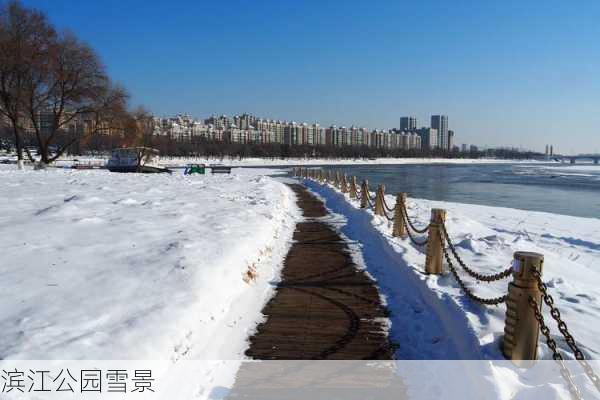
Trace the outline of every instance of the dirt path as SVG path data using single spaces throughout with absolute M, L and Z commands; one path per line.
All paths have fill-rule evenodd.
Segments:
M 296 194 L 306 221 L 299 223 L 294 234 L 294 242 L 285 260 L 282 275 L 276 294 L 265 307 L 263 311 L 267 318 L 265 322 L 259 325 L 257 331 L 250 339 L 251 345 L 245 354 L 254 359 L 277 360 L 304 360 L 335 359 L 339 360 L 388 359 L 393 358 L 393 349 L 389 342 L 385 329 L 386 310 L 381 303 L 378 291 L 372 280 L 353 263 L 347 245 L 331 226 L 323 220 L 328 214 L 322 202 L 312 195 L 302 185 L 290 185 Z

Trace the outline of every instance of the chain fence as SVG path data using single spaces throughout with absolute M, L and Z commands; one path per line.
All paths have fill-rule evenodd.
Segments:
M 455 261 L 467 275 L 478 281 L 490 283 L 510 277 L 514 271 L 512 264 L 499 272 L 492 274 L 483 274 L 468 266 L 460 256 L 444 222 L 436 229 L 443 255 L 452 275 L 465 295 L 477 303 L 488 305 L 499 305 L 506 302 L 509 297 L 509 293 L 493 298 L 484 298 L 476 295 L 461 277 L 455 265 Z M 363 195 L 363 185 L 357 188 L 355 184 L 356 200 L 361 201 L 364 195 L 370 209 L 374 209 L 374 203 L 380 195 L 383 206 L 383 216 L 389 221 L 395 221 L 395 218 L 400 217 L 406 229 L 407 236 L 413 244 L 420 247 L 427 246 L 430 241 L 432 222 L 423 228 L 417 228 L 408 215 L 406 205 L 402 200 L 392 208 L 387 204 L 383 190 L 379 191 L 372 198 L 367 188 Z M 543 281 L 540 272 L 536 269 L 532 269 L 532 273 L 535 279 L 543 302 L 548 306 L 550 314 L 567 345 L 573 353 L 574 358 L 578 361 L 586 375 L 600 393 L 600 379 L 586 360 L 584 355 L 564 321 L 559 310 L 555 305 L 553 297 L 548 293 L 548 287 Z M 563 357 L 559 351 L 556 341 L 552 337 L 541 310 L 541 306 L 533 297 L 529 295 L 528 304 L 532 311 L 547 345 L 552 354 L 552 359 L 558 363 L 561 375 L 565 381 L 572 397 L 577 400 L 582 399 L 581 392 L 575 384 L 572 375 L 565 365 Z M 421 240 L 415 235 L 422 234 L 429 232 L 429 236 Z M 399 212 L 395 213 L 397 206 L 401 207 Z M 325 183 L 329 182 L 327 173 Z M 389 213 L 394 213 L 390 217 Z M 354 185 L 354 179 L 351 184 Z
M 410 219 L 408 215 L 407 209 L 405 204 L 403 202 L 402 207 L 402 212 L 405 217 L 406 222 L 407 224 L 414 232 L 424 234 L 422 233 L 426 233 L 429 229 L 431 225 L 429 224 L 423 228 L 419 229 L 414 224 Z
M 481 274 L 467 266 L 457 252 L 457 251 L 447 232 L 445 224 L 441 224 L 441 228 L 444 239 L 452 253 L 454 257 L 457 262 L 467 274 L 479 281 L 488 282 L 492 282 L 500 280 L 508 277 L 512 274 L 513 270 L 512 265 L 501 271 L 495 274 L 489 275 Z

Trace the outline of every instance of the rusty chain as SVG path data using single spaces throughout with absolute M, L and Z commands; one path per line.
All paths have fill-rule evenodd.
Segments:
M 497 305 L 505 302 L 508 298 L 508 294 L 499 297 L 488 299 L 483 298 L 476 295 L 468 288 L 464 282 L 460 277 L 456 269 L 453 264 L 451 259 L 448 253 L 442 233 L 438 231 L 440 241 L 442 248 L 444 256 L 453 275 L 461 288 L 466 295 L 470 298 L 480 303 L 488 305 Z
M 384 215 L 385 217 L 388 221 L 393 222 L 394 220 L 394 216 L 393 214 L 391 218 L 388 214 L 388 211 L 384 209 L 383 212 L 384 210 Z
M 561 374 L 567 384 L 569 391 L 574 399 L 579 400 L 583 400 L 581 393 L 574 382 L 571 374 L 564 363 L 564 359 L 557 349 L 556 341 L 551 337 L 549 328 L 545 323 L 544 318 L 540 310 L 540 308 L 536 300 L 531 296 L 529 296 L 528 303 L 533 310 L 541 332 L 545 338 L 548 346 L 552 352 L 552 357 L 559 365 Z
M 427 244 L 429 240 L 429 238 L 427 238 L 423 241 L 421 242 L 417 241 L 413 235 L 413 234 L 410 229 L 406 229 L 406 231 L 410 240 L 416 245 L 419 246 L 423 246 Z M 406 224 L 407 219 L 406 215 L 404 213 L 400 213 L 402 214 L 402 217 Z
M 447 244 L 459 265 L 464 269 L 467 274 L 476 279 L 480 281 L 488 282 L 492 282 L 500 280 L 510 276 L 513 270 L 512 265 L 502 271 L 495 274 L 489 275 L 480 274 L 467 266 L 460 257 L 457 252 L 454 245 L 451 240 L 447 232 L 445 224 L 441 224 L 441 229 L 444 236 Z
M 408 216 L 407 209 L 405 204 L 402 204 L 402 213 L 404 216 L 408 226 L 414 231 L 421 234 L 426 232 L 430 229 L 430 224 L 429 224 L 425 227 L 421 229 L 416 228 L 415 226 L 409 218 Z
M 586 375 L 594 385 L 599 392 L 600 390 L 600 379 L 586 360 L 584 355 L 577 345 L 575 339 L 569 331 L 566 323 L 562 320 L 560 312 L 554 305 L 554 299 L 547 291 L 547 285 L 542 280 L 540 272 L 532 268 L 531 272 L 537 281 L 538 288 L 542 294 L 542 298 L 544 302 L 550 309 L 550 314 L 557 324 L 559 330 L 563 336 L 568 346 L 573 352 L 575 358 L 583 368 Z
M 390 208 L 387 204 L 387 203 L 385 199 L 385 195 L 382 196 L 384 208 L 388 210 L 386 211 L 393 212 L 394 212 L 396 208 L 396 204 L 393 208 Z

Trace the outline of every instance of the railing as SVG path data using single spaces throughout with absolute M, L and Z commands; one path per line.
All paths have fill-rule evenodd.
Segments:
M 510 265 L 493 274 L 483 274 L 468 266 L 459 255 L 449 234 L 446 225 L 446 209 L 432 209 L 429 224 L 419 227 L 407 212 L 407 193 L 397 193 L 394 207 L 390 207 L 385 198 L 385 189 L 383 185 L 378 186 L 374 196 L 370 193 L 368 180 L 363 180 L 359 187 L 355 175 L 349 181 L 346 174 L 319 169 L 293 168 L 295 176 L 332 186 L 348 196 L 351 201 L 358 201 L 362 209 L 372 210 L 375 215 L 384 218 L 393 223 L 392 234 L 394 238 L 409 239 L 416 247 L 426 249 L 425 272 L 429 274 L 443 274 L 445 261 L 461 289 L 472 301 L 490 306 L 506 303 L 505 324 L 502 351 L 505 357 L 513 361 L 536 360 L 539 336 L 540 331 L 552 353 L 552 358 L 559 363 L 561 373 L 573 398 L 580 399 L 581 395 L 563 361 L 564 359 L 550 333 L 541 312 L 542 304 L 546 304 L 562 335 L 586 374 L 600 393 L 600 379 L 592 369 L 567 327 L 554 303 L 553 298 L 547 292 L 547 287 L 542 278 L 544 258 L 542 254 L 530 252 L 516 252 Z M 461 277 L 461 271 L 478 281 L 488 283 L 498 281 L 512 277 L 512 281 L 508 283 L 507 293 L 493 298 L 483 298 L 474 293 Z

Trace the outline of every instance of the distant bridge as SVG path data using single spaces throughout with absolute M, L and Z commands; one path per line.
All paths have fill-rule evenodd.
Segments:
M 595 164 L 600 164 L 600 154 L 582 154 L 580 155 L 568 156 L 564 156 L 560 155 L 550 156 L 550 159 L 561 162 L 568 160 L 570 164 L 576 164 L 577 161 L 591 161 Z

